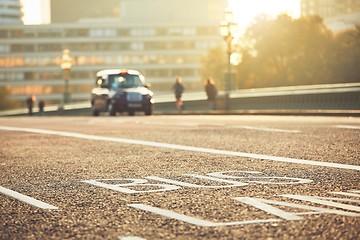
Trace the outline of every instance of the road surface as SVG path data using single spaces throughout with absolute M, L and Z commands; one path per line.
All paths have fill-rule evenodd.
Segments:
M 119 239 L 123 240 L 150 239 L 360 239 L 360 119 L 340 117 L 252 116 L 174 116 L 64 117 L 32 117 L 0 118 L 0 239 Z

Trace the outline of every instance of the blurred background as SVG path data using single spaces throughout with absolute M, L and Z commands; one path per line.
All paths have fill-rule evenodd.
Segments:
M 96 71 L 113 68 L 136 69 L 143 73 L 152 86 L 152 90 L 158 95 L 170 93 L 172 84 L 177 76 L 182 76 L 187 92 L 203 92 L 205 79 L 210 77 L 215 81 L 219 90 L 228 93 L 239 90 L 299 86 L 317 86 L 323 84 L 348 84 L 360 82 L 360 0 L 181 0 L 0 0 L 0 110 L 21 108 L 26 106 L 25 99 L 32 94 L 39 99 L 45 99 L 47 104 L 61 104 L 64 100 L 64 95 L 68 93 L 72 102 L 80 102 L 89 101 L 91 90 L 95 83 Z

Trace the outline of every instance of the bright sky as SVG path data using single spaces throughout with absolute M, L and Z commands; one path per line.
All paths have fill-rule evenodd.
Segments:
M 248 26 L 255 17 L 260 14 L 264 13 L 271 16 L 275 16 L 281 13 L 286 13 L 296 18 L 300 16 L 300 0 L 228 0 L 230 7 L 234 13 L 236 20 L 241 28 L 243 29 Z M 22 0 L 24 8 L 24 19 L 25 24 L 37 24 L 48 23 L 50 18 L 49 14 L 49 0 Z
M 274 17 L 282 13 L 285 13 L 295 18 L 300 18 L 300 0 L 228 0 L 230 9 L 233 11 L 235 20 L 239 25 L 240 29 L 243 31 L 253 20 L 257 16 L 261 14 L 265 14 Z
M 23 5 L 23 9 L 24 15 L 23 20 L 25 24 L 45 24 L 50 22 L 50 1 L 48 0 L 21 0 L 21 1 Z

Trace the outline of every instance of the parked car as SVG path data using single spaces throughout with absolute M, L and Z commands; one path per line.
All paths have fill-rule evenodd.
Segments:
M 109 112 L 109 115 L 114 116 L 119 112 L 127 112 L 130 116 L 134 115 L 136 111 L 142 111 L 146 115 L 152 115 L 153 111 L 153 92 L 149 90 L 150 84 L 146 84 L 144 76 L 140 72 L 133 70 L 110 69 L 99 71 L 96 75 L 96 86 L 92 90 L 91 97 L 92 115 L 97 116 L 102 112 Z

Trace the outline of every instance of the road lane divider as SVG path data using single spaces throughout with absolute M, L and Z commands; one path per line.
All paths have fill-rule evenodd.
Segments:
M 0 193 L 26 203 L 42 209 L 54 210 L 58 210 L 58 207 L 56 207 L 52 205 L 46 203 L 33 198 L 22 194 L 12 190 L 0 186 Z
M 146 240 L 146 239 L 141 237 L 135 236 L 124 236 L 122 237 L 118 237 L 118 240 Z
M 48 130 L 29 128 L 10 127 L 6 126 L 0 126 L 0 130 L 7 131 L 17 131 L 51 135 L 55 135 L 89 140 L 104 141 L 138 145 L 154 147 L 172 149 L 188 151 L 222 155 L 241 157 L 263 160 L 273 161 L 278 162 L 290 163 L 314 166 L 333 168 L 360 171 L 360 166 L 356 165 L 317 161 L 275 156 L 270 155 L 231 151 L 197 147 L 183 145 L 164 143 L 150 141 L 129 139 L 124 138 L 110 137 L 91 135 L 71 132 L 59 131 Z
M 250 130 L 262 131 L 269 132 L 273 132 L 290 133 L 301 133 L 301 131 L 299 130 L 295 130 L 281 129 L 273 128 L 261 127 L 257 127 L 242 125 L 236 125 L 232 126 L 228 126 L 227 128 L 243 129 Z
M 360 130 L 360 126 L 356 126 L 346 125 L 337 125 L 334 127 L 344 129 L 351 129 Z

